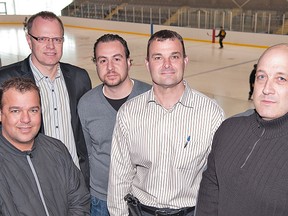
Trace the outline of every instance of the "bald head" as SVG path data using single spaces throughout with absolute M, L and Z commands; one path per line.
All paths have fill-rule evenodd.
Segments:
M 278 44 L 269 48 L 263 53 L 259 59 L 257 66 L 256 78 L 255 83 L 253 95 L 253 101 L 256 109 L 259 114 L 263 119 L 268 120 L 272 120 L 280 117 L 284 115 L 288 112 L 288 52 L 288 44 Z

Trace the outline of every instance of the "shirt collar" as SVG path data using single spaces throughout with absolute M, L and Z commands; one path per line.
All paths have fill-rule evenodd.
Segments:
M 193 107 L 193 96 L 194 94 L 188 83 L 184 80 L 183 81 L 185 88 L 183 94 L 177 103 L 179 103 L 183 105 L 184 106 L 189 107 Z M 157 104 L 158 104 L 155 98 L 154 90 L 153 89 L 153 85 L 148 95 L 147 104 L 153 102 Z
M 31 54 L 29 58 L 29 63 L 33 74 L 35 79 L 36 83 L 38 83 L 45 78 L 47 77 L 41 73 L 33 63 L 31 58 Z M 62 75 L 60 65 L 58 64 L 56 77 L 54 78 L 56 79 L 60 77 L 61 77 L 61 73 Z

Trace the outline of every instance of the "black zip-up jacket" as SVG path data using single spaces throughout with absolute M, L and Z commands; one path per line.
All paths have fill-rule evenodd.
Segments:
M 60 141 L 40 133 L 36 138 L 32 150 L 28 152 L 24 152 L 17 149 L 4 138 L 1 132 L 0 137 L 0 215 L 11 216 L 25 215 L 34 216 L 78 216 L 89 215 L 90 196 L 82 174 L 73 162 L 70 154 L 64 144 Z M 39 183 L 37 186 L 37 180 Z

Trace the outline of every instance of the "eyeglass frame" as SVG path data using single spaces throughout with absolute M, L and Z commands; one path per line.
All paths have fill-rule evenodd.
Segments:
M 35 40 L 39 42 L 40 43 L 46 43 L 50 42 L 51 39 L 53 43 L 58 44 L 63 44 L 64 40 L 64 37 L 56 37 L 52 38 L 48 37 L 37 37 L 28 32 L 28 35 L 34 39 Z M 61 40 L 60 42 L 58 41 L 57 43 L 57 40 Z M 43 41 L 40 40 L 43 39 Z

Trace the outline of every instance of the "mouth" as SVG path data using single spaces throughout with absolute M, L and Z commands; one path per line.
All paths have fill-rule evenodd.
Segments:
M 160 74 L 167 75 L 175 74 L 175 71 L 171 70 L 165 70 L 160 72 L 162 73 Z
M 45 52 L 45 55 L 50 56 L 55 56 L 57 54 L 54 52 Z
M 113 79 L 119 76 L 115 73 L 109 73 L 106 77 L 109 79 Z
M 30 132 L 32 128 L 31 126 L 21 126 L 17 128 L 20 130 L 20 131 L 25 133 L 26 132 Z
M 273 104 L 277 102 L 271 100 L 265 99 L 264 99 L 260 101 L 262 102 L 260 103 L 267 105 Z

